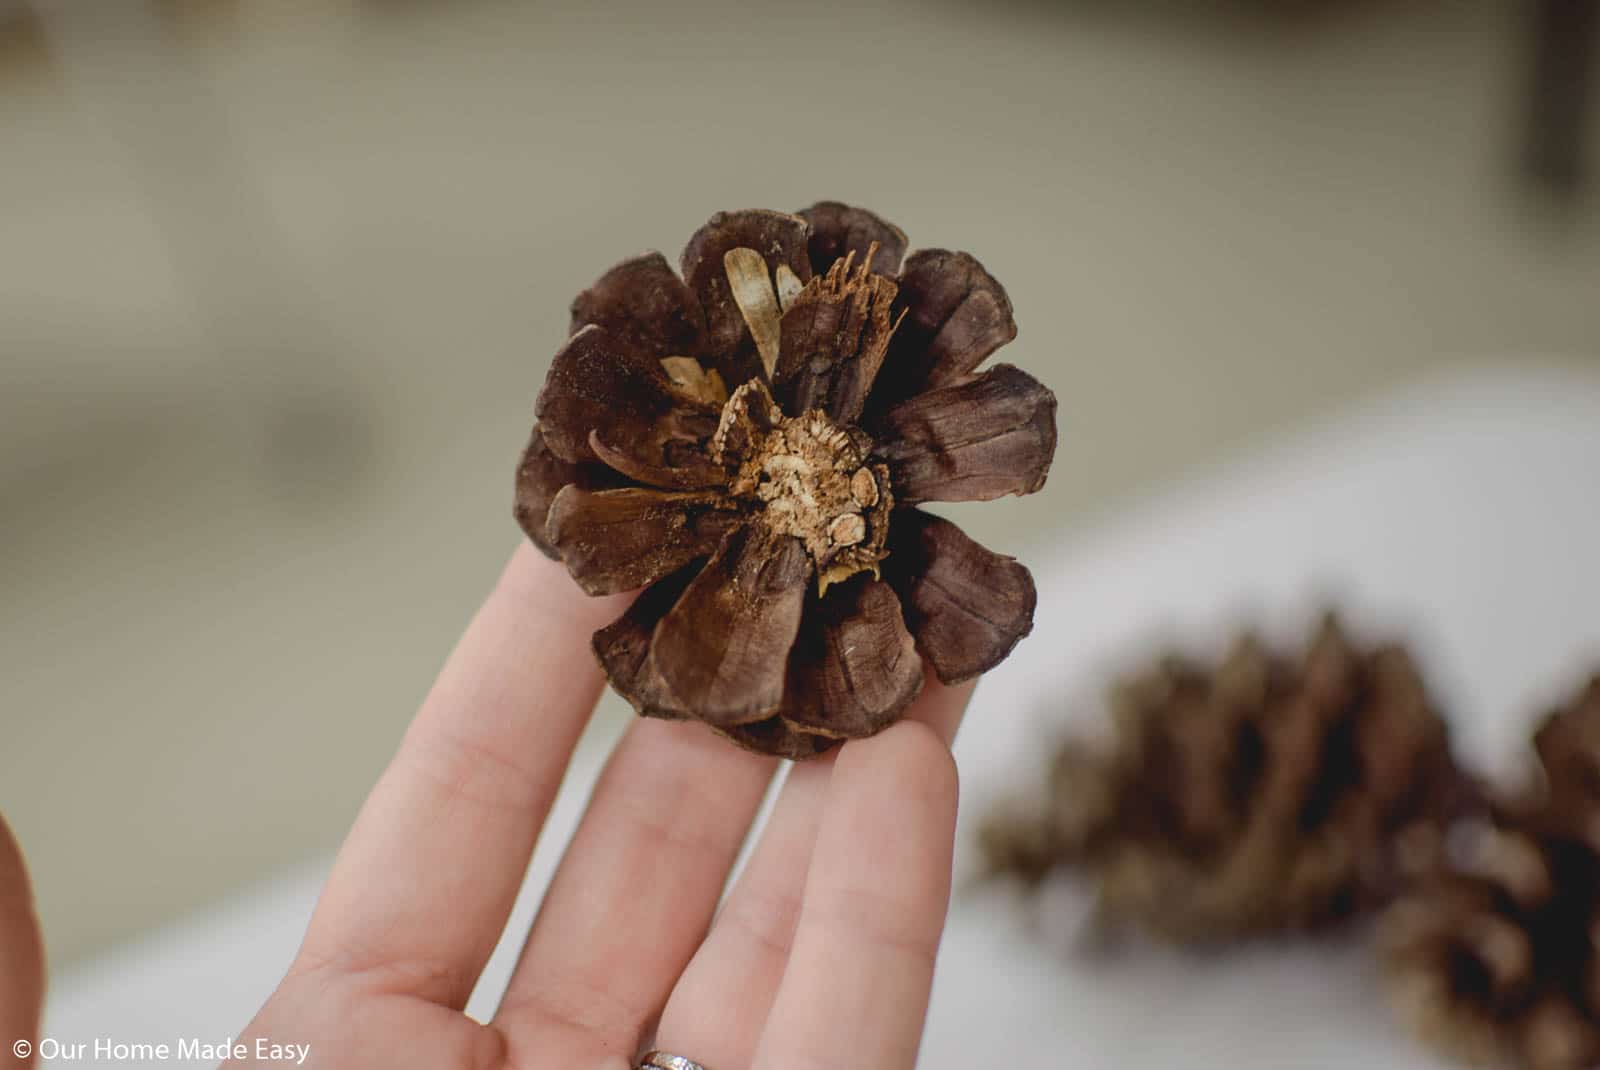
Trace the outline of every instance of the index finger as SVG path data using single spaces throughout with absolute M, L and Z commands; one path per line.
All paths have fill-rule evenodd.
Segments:
M 390 986 L 447 1005 L 463 1007 L 507 920 L 535 844 L 573 750 L 602 689 L 603 677 L 589 646 L 591 633 L 623 612 L 628 595 L 594 599 L 583 594 L 560 566 L 524 542 L 467 629 L 406 733 L 393 760 L 365 803 L 341 851 L 311 922 L 296 968 L 333 967 L 385 979 Z

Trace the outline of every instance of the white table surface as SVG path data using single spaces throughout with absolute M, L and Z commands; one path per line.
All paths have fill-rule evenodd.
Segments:
M 1108 676 L 1154 641 L 1174 640 L 1201 652 L 1220 648 L 1235 624 L 1248 621 L 1296 641 L 1320 603 L 1335 595 L 1357 630 L 1401 634 L 1419 650 L 1435 693 L 1452 715 L 1467 758 L 1496 773 L 1515 770 L 1529 721 L 1600 662 L 1600 375 L 1532 364 L 1433 381 L 1350 413 L 1130 509 L 1032 565 L 1041 586 L 1036 631 L 982 686 L 957 748 L 964 778 L 961 871 L 971 871 L 971 830 L 990 801 L 1042 768 L 1043 740 L 1060 733 L 1066 716 L 1094 716 L 1094 698 Z M 951 913 L 921 1064 L 932 1070 L 978 1067 L 1434 1067 L 1390 1023 L 1373 966 L 1358 943 L 1252 949 L 1205 961 L 1143 947 L 1093 961 L 1062 951 L 1061 926 L 1033 925 L 1008 893 L 986 889 L 959 893 Z M 237 899 L 56 979 L 45 1034 L 63 1040 L 171 1041 L 188 1035 L 224 1039 L 246 1023 L 292 955 L 327 865 L 322 858 Z M 488 1012 L 603 756 L 603 744 L 584 747 L 561 793 L 510 926 L 468 1010 Z M 1056 918 L 1081 904 L 1058 892 Z M 1068 399 L 1063 449 L 1073 449 Z

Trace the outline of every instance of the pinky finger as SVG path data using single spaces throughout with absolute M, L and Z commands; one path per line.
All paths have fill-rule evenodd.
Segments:
M 24 1053 L 38 1028 L 44 993 L 44 954 L 27 873 L 21 853 L 4 820 L 0 817 L 0 1035 L 18 1058 L 20 1065 L 31 1065 Z
M 903 722 L 873 738 L 847 744 L 840 754 L 825 804 L 791 955 L 754 1061 L 756 1070 L 812 1066 L 854 1070 L 911 1070 L 915 1063 L 949 897 L 958 788 L 955 767 L 947 746 L 935 732 L 916 722 Z

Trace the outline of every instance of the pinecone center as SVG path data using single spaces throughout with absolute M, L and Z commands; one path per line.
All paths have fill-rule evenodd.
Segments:
M 864 436 L 852 434 L 817 410 L 794 417 L 783 417 L 757 441 L 734 487 L 753 508 L 756 520 L 776 535 L 800 539 L 817 568 L 821 589 L 863 570 L 877 571 L 877 564 L 886 556 L 887 516 L 891 502 L 886 469 L 867 463 Z

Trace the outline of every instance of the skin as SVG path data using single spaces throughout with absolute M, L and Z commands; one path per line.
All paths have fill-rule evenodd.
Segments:
M 13 1041 L 35 1038 L 39 1027 L 45 984 L 43 945 L 34 910 L 31 888 L 21 852 L 8 826 L 0 819 L 0 1053 L 8 1066 L 21 1063 L 12 1053 Z
M 752 859 L 718 911 L 719 896 L 778 763 L 729 746 L 701 726 L 640 719 L 630 727 L 606 766 L 527 940 L 502 1003 L 491 1023 L 476 1023 L 461 1010 L 498 939 L 572 751 L 604 685 L 587 637 L 622 611 L 628 599 L 584 597 L 561 568 L 526 545 L 518 550 L 451 656 L 349 833 L 289 973 L 240 1039 L 312 1045 L 307 1067 L 628 1070 L 641 1049 L 652 1046 L 692 1057 L 713 1070 L 909 1070 L 915 1064 L 950 887 L 958 781 L 948 745 L 972 687 L 942 688 L 931 676 L 906 721 L 792 770 Z M 7 837 L 0 844 L 0 1018 L 20 1037 L 37 1028 L 43 961 L 20 857 Z

